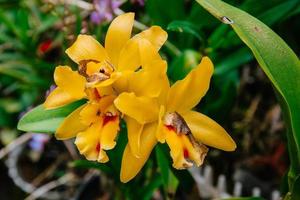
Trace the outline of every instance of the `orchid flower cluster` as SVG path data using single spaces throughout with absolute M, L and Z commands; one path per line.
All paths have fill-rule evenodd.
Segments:
M 207 57 L 203 57 L 201 63 L 196 67 L 182 80 L 175 82 L 171 87 L 166 73 L 167 65 L 158 52 L 167 39 L 167 34 L 161 27 L 153 26 L 131 38 L 131 34 L 134 21 L 134 13 L 124 13 L 113 20 L 107 32 L 104 47 L 91 36 L 87 35 L 79 35 L 71 47 L 66 50 L 67 55 L 78 65 L 78 70 L 74 71 L 68 66 L 57 66 L 54 73 L 54 79 L 57 86 L 49 95 L 44 104 L 45 109 L 54 109 L 81 99 L 87 99 L 86 103 L 75 110 L 68 116 L 64 120 L 55 133 L 56 139 L 63 140 L 76 137 L 75 143 L 80 153 L 89 160 L 104 163 L 110 161 L 106 151 L 113 149 L 116 145 L 116 141 L 120 128 L 119 124 L 122 118 L 126 123 L 127 129 L 128 143 L 123 153 L 120 176 L 121 182 L 127 182 L 137 175 L 149 157 L 152 150 L 158 142 L 165 143 L 169 146 L 174 168 L 183 170 L 194 165 L 201 166 L 208 151 L 208 146 L 232 152 L 237 146 L 230 136 L 223 128 L 210 118 L 198 112 L 192 110 L 208 90 L 211 77 L 214 69 L 211 60 Z

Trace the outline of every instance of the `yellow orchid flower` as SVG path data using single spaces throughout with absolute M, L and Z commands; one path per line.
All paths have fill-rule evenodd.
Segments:
M 62 123 L 57 130 L 55 135 L 57 139 L 63 140 L 72 138 L 76 137 L 75 143 L 77 147 L 81 154 L 85 156 L 88 160 L 102 162 L 106 162 L 109 160 L 107 154 L 106 156 L 105 150 L 110 150 L 114 148 L 116 144 L 115 139 L 119 130 L 119 121 L 120 123 L 119 113 L 113 104 L 115 97 L 114 95 L 108 95 L 101 98 L 97 101 L 91 101 L 81 106 L 71 113 Z
M 145 65 L 152 60 L 159 60 L 160 56 L 157 52 L 167 39 L 167 34 L 164 30 L 157 26 L 153 26 L 130 39 L 134 18 L 134 13 L 126 13 L 115 18 L 112 22 L 107 32 L 105 40 L 105 48 L 91 36 L 87 35 L 79 35 L 77 39 L 71 47 L 65 50 L 69 57 L 79 65 L 79 72 L 86 77 L 89 86 L 94 87 L 100 87 L 107 86 L 112 84 L 121 78 L 115 87 L 120 86 L 120 88 L 124 88 L 124 81 L 121 76 L 124 75 L 135 72 L 138 68 Z
M 208 150 L 206 145 L 227 151 L 233 151 L 236 147 L 235 143 L 227 132 L 219 125 L 214 121 L 208 117 L 191 109 L 196 106 L 207 91 L 209 87 L 210 79 L 213 73 L 213 65 L 208 57 L 204 57 L 199 65 L 194 69 L 182 80 L 178 81 L 170 87 L 167 82 L 161 87 L 167 87 L 166 91 L 162 93 L 160 98 L 139 97 L 132 93 L 123 93 L 116 98 L 114 102 L 118 110 L 124 114 L 128 129 L 128 142 L 123 155 L 120 178 L 122 182 L 127 182 L 133 178 L 140 170 L 143 166 L 148 158 L 157 141 L 162 142 L 166 142 L 170 148 L 170 153 L 173 160 L 173 167 L 180 169 L 184 169 L 193 165 L 193 161 L 198 167 L 202 164 L 205 156 Z
M 90 35 L 79 35 L 73 45 L 66 50 L 67 55 L 75 62 L 79 65 L 78 72 L 72 71 L 70 67 L 66 66 L 60 67 L 56 70 L 54 75 L 57 88 L 50 95 L 44 104 L 45 108 L 50 109 L 59 107 L 82 98 L 86 98 L 85 88 L 94 87 L 106 88 L 114 84 L 114 89 L 118 92 L 126 91 L 128 87 L 128 79 L 130 75 L 134 81 L 136 76 L 132 74 L 142 68 L 145 74 L 152 73 L 153 67 L 146 67 L 153 61 L 162 59 L 157 52 L 167 39 L 167 34 L 164 30 L 157 26 L 153 26 L 146 30 L 136 35 L 130 39 L 134 20 L 134 13 L 127 13 L 119 16 L 114 19 L 109 27 L 105 40 L 105 48 Z M 153 94 L 149 91 L 151 97 L 157 95 L 158 87 Z
M 157 97 L 161 92 L 160 82 L 164 80 L 166 69 L 166 62 L 162 60 L 157 52 L 166 40 L 167 34 L 159 26 L 154 26 L 136 35 L 130 39 L 134 18 L 134 13 L 128 13 L 119 16 L 112 22 L 108 30 L 105 42 L 105 48 L 91 36 L 85 35 L 79 35 L 77 39 L 71 47 L 66 50 L 69 57 L 79 65 L 78 71 L 73 71 L 69 66 L 58 66 L 55 70 L 54 77 L 57 88 L 49 95 L 44 104 L 46 109 L 53 109 L 83 98 L 88 98 L 88 102 L 74 111 L 64 120 L 55 133 L 56 138 L 62 140 L 76 137 L 75 143 L 81 153 L 89 160 L 93 160 L 101 162 L 106 162 L 109 160 L 105 152 L 115 147 L 115 139 L 119 130 L 119 124 L 120 118 L 119 113 L 115 107 L 113 101 L 118 93 L 124 91 L 129 91 L 134 92 L 138 95 L 145 95 L 151 97 Z M 153 81 L 155 82 L 146 90 L 142 90 Z

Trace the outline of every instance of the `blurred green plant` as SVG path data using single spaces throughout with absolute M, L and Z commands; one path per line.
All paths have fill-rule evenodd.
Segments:
M 289 151 L 291 163 L 289 174 L 289 192 L 285 198 L 288 199 L 297 199 L 293 196 L 299 196 L 300 191 L 293 188 L 300 187 L 296 185 L 300 176 L 300 94 L 300 90 L 294 88 L 295 86 L 300 85 L 300 61 L 296 55 L 280 37 L 264 24 L 250 15 L 230 5 L 218 0 L 197 0 L 197 2 L 223 23 L 230 24 L 233 29 L 241 39 L 252 51 L 255 57 L 262 68 L 271 81 L 277 92 L 284 112 L 285 118 L 288 128 L 287 134 Z M 299 2 L 297 1 L 293 1 L 289 3 L 294 6 Z
M 225 123 L 236 99 L 238 86 L 240 81 L 239 70 L 246 64 L 254 61 L 254 57 L 249 49 L 243 44 L 242 39 L 253 50 L 260 64 L 271 78 L 285 109 L 287 122 L 291 125 L 288 137 L 290 154 L 292 163 L 289 178 L 291 199 L 298 199 L 300 166 L 299 147 L 300 142 L 299 121 L 299 90 L 294 89 L 300 84 L 296 74 L 300 71 L 292 71 L 300 62 L 283 41 L 266 27 L 252 17 L 243 13 L 235 8 L 219 6 L 222 2 L 214 0 L 210 1 L 198 0 L 201 4 L 208 6 L 219 19 L 224 16 L 233 21 L 233 31 L 228 25 L 220 23 L 194 1 L 175 0 L 168 0 L 163 3 L 158 0 L 146 0 L 145 13 L 141 13 L 140 20 L 147 24 L 157 24 L 169 31 L 169 40 L 182 51 L 176 58 L 167 48 L 163 48 L 163 54 L 169 61 L 168 76 L 174 81 L 182 79 L 190 70 L 194 68 L 203 55 L 208 55 L 215 61 L 215 72 L 210 91 L 200 106 L 201 110 L 221 123 Z M 69 28 L 68 23 L 58 29 L 62 21 L 59 13 L 64 13 L 64 6 L 56 6 L 55 10 L 42 11 L 48 6 L 42 6 L 40 1 L 6 1 L 0 1 L 0 90 L 0 126 L 14 128 L 20 112 L 43 101 L 44 92 L 51 84 L 53 70 L 57 61 L 65 61 L 65 57 L 60 54 L 68 42 L 67 34 L 61 32 L 62 28 Z M 99 169 L 113 179 L 127 199 L 150 199 L 154 191 L 158 189 L 167 197 L 168 193 L 174 193 L 179 190 L 189 191 L 192 179 L 188 173 L 172 171 L 171 162 L 163 153 L 168 150 L 159 145 L 141 174 L 133 181 L 124 185 L 120 184 L 118 178 L 121 154 L 124 148 L 121 143 L 126 143 L 126 138 L 119 137 L 118 142 L 118 148 L 111 152 L 113 160 L 109 167 L 96 163 L 80 160 L 73 162 L 75 168 L 92 168 Z M 227 2 L 249 13 L 257 18 L 280 34 L 296 52 L 300 53 L 299 36 L 300 32 L 294 24 L 300 25 L 299 20 L 291 24 L 290 19 L 300 14 L 300 3 L 296 0 L 274 0 L 270 1 L 252 0 L 227 0 Z M 35 115 L 27 115 L 20 121 L 19 128 L 26 131 L 47 132 L 54 132 L 58 124 L 73 108 L 60 108 L 63 110 L 43 111 L 38 107 L 32 111 Z M 75 17 L 75 29 L 72 34 L 79 34 L 82 29 L 86 29 L 100 38 L 104 38 L 102 32 L 106 29 L 106 25 L 94 26 L 88 24 L 84 26 L 82 22 L 88 22 L 87 16 L 80 13 L 77 8 L 69 10 Z M 49 39 L 59 48 L 53 56 L 51 52 L 43 54 L 38 53 L 41 44 Z M 258 32 L 274 39 L 268 40 L 271 44 L 265 44 L 265 37 L 257 37 Z M 249 23 L 256 26 L 258 30 L 247 31 Z M 52 119 L 44 121 L 45 117 L 50 115 Z M 130 5 L 124 4 L 125 8 L 131 9 Z M 135 188 L 142 188 L 138 193 Z M 241 36 L 241 41 L 235 31 Z M 124 126 L 121 131 L 127 131 Z M 275 47 L 280 50 L 274 52 Z M 215 112 L 220 109 L 224 112 Z M 144 12 L 141 8 L 138 12 Z M 275 40 L 280 42 L 275 44 Z

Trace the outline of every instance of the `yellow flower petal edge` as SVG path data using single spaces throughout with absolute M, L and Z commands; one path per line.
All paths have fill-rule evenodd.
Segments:
M 60 88 L 55 88 L 48 96 L 46 100 L 43 105 L 46 110 L 58 108 L 62 106 L 66 105 L 73 102 L 77 100 L 77 99 L 72 97 L 68 92 L 66 92 Z
M 161 27 L 157 26 L 153 26 L 146 30 L 145 30 L 138 34 L 133 37 L 134 39 L 139 38 L 147 39 L 158 51 L 166 41 L 168 36 L 167 32 L 162 29 Z
M 52 91 L 49 95 L 44 103 L 44 107 L 47 109 L 51 109 L 63 106 L 74 101 L 79 100 L 85 97 L 86 96 L 85 91 L 85 82 L 86 84 L 85 78 L 80 75 L 79 75 L 77 71 L 72 71 L 71 67 L 65 66 L 58 66 L 55 70 L 54 75 L 54 79 L 57 86 L 57 88 Z
M 161 57 L 158 52 L 155 48 L 148 40 L 144 39 L 140 39 L 139 42 L 139 48 L 140 54 L 139 52 L 140 58 L 141 66 L 145 68 L 147 65 L 149 63 L 154 60 L 160 60 L 161 58 Z
M 60 140 L 64 140 L 69 139 L 74 137 L 81 131 L 85 130 L 87 127 L 85 124 L 81 123 L 80 118 L 80 113 L 82 110 L 86 105 L 84 104 L 76 109 L 69 115 L 67 116 L 61 124 L 56 131 L 55 135 L 56 139 Z
M 117 109 L 122 112 L 122 113 L 131 117 L 137 121 L 141 124 L 148 123 L 155 121 L 157 118 L 158 111 L 157 102 L 156 100 L 152 98 L 143 97 L 138 97 L 133 93 L 122 93 L 115 99 L 114 103 Z
M 206 145 L 226 151 L 233 151 L 236 149 L 236 145 L 234 141 L 228 133 L 220 125 L 210 118 L 200 113 L 194 111 L 185 112 L 182 116 L 185 120 L 192 132 L 192 133 L 196 140 Z
M 193 166 L 193 161 L 198 167 L 203 164 L 204 159 L 208 151 L 208 148 L 203 145 L 199 143 L 198 144 L 194 144 L 191 140 L 188 135 L 183 134 L 179 134 L 170 129 L 169 130 L 166 126 L 163 130 L 167 132 L 166 137 L 166 141 L 168 145 L 170 148 L 170 153 L 173 160 L 173 167 L 177 169 L 185 169 Z
M 75 62 L 78 64 L 82 61 L 91 60 L 99 61 L 100 62 L 104 60 L 108 60 L 108 56 L 106 51 L 102 45 L 95 39 L 91 36 L 89 35 L 79 35 L 74 43 L 65 51 L 68 56 Z
M 93 161 L 97 161 L 103 163 L 107 162 L 109 160 L 108 157 L 105 152 L 101 147 L 100 141 L 101 137 L 101 122 L 97 122 L 99 123 L 95 123 L 84 131 L 78 133 L 76 138 L 75 143 L 80 153 L 85 156 L 88 160 Z
M 119 131 L 119 125 L 120 119 L 119 121 L 119 116 L 113 116 L 111 117 L 105 116 L 103 120 L 101 134 L 101 142 L 100 140 L 101 148 L 102 148 L 106 150 L 110 150 L 114 148 L 116 144 L 116 142 L 115 140 Z
M 129 91 L 134 93 L 138 96 L 157 97 L 162 93 L 167 86 L 165 85 L 168 85 L 168 79 L 166 75 L 167 65 L 166 61 L 160 60 L 155 60 L 146 65 L 146 69 L 142 69 L 139 71 L 130 75 L 128 79 L 128 89 Z
M 140 154 L 139 158 L 135 156 L 130 149 L 129 145 L 126 146 L 123 154 L 121 167 L 120 178 L 121 182 L 125 183 L 129 181 L 137 175 L 144 165 L 149 157 L 153 149 L 157 142 L 155 136 L 154 132 L 156 128 L 156 124 L 152 123 L 145 126 L 141 135 Z
M 157 49 L 147 40 L 143 38 L 139 37 L 137 38 L 133 38 L 128 41 L 120 53 L 120 56 L 118 62 L 118 66 L 117 64 L 118 71 L 135 71 L 140 67 L 144 67 L 149 63 L 152 61 L 161 59 Z
M 141 140 L 141 136 L 144 126 L 144 125 L 139 123 L 135 120 L 132 118 L 125 116 L 124 118 L 127 126 L 128 142 L 131 152 L 131 153 L 137 157 L 140 157 Z
M 206 93 L 209 87 L 211 77 L 213 73 L 213 64 L 208 57 L 203 57 L 200 64 L 194 69 L 182 80 L 178 81 L 173 85 L 172 85 L 168 95 L 167 104 L 167 111 L 186 111 L 191 109 L 197 105 L 201 99 Z
M 122 49 L 126 43 L 130 38 L 134 20 L 134 13 L 125 13 L 115 18 L 110 25 L 105 39 L 105 48 L 111 60 L 112 64 L 116 66 L 118 63 L 119 56 Z

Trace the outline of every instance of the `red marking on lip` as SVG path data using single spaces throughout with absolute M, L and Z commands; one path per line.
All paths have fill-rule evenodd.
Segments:
M 170 125 L 165 125 L 165 126 L 169 131 L 173 131 L 176 132 L 176 130 L 174 126 Z
M 189 152 L 185 147 L 183 150 L 184 157 L 185 159 L 189 158 Z
M 52 40 L 47 40 L 45 41 L 40 44 L 38 49 L 43 53 L 47 52 L 51 46 L 52 44 Z
M 96 88 L 93 90 L 96 100 L 97 98 L 97 100 L 101 99 L 101 96 Z
M 96 146 L 96 151 L 99 152 L 100 152 L 101 148 L 101 146 L 99 142 Z
M 118 117 L 117 115 L 109 116 L 110 115 L 105 115 L 103 121 L 103 126 L 104 126 L 108 123 L 116 120 Z

